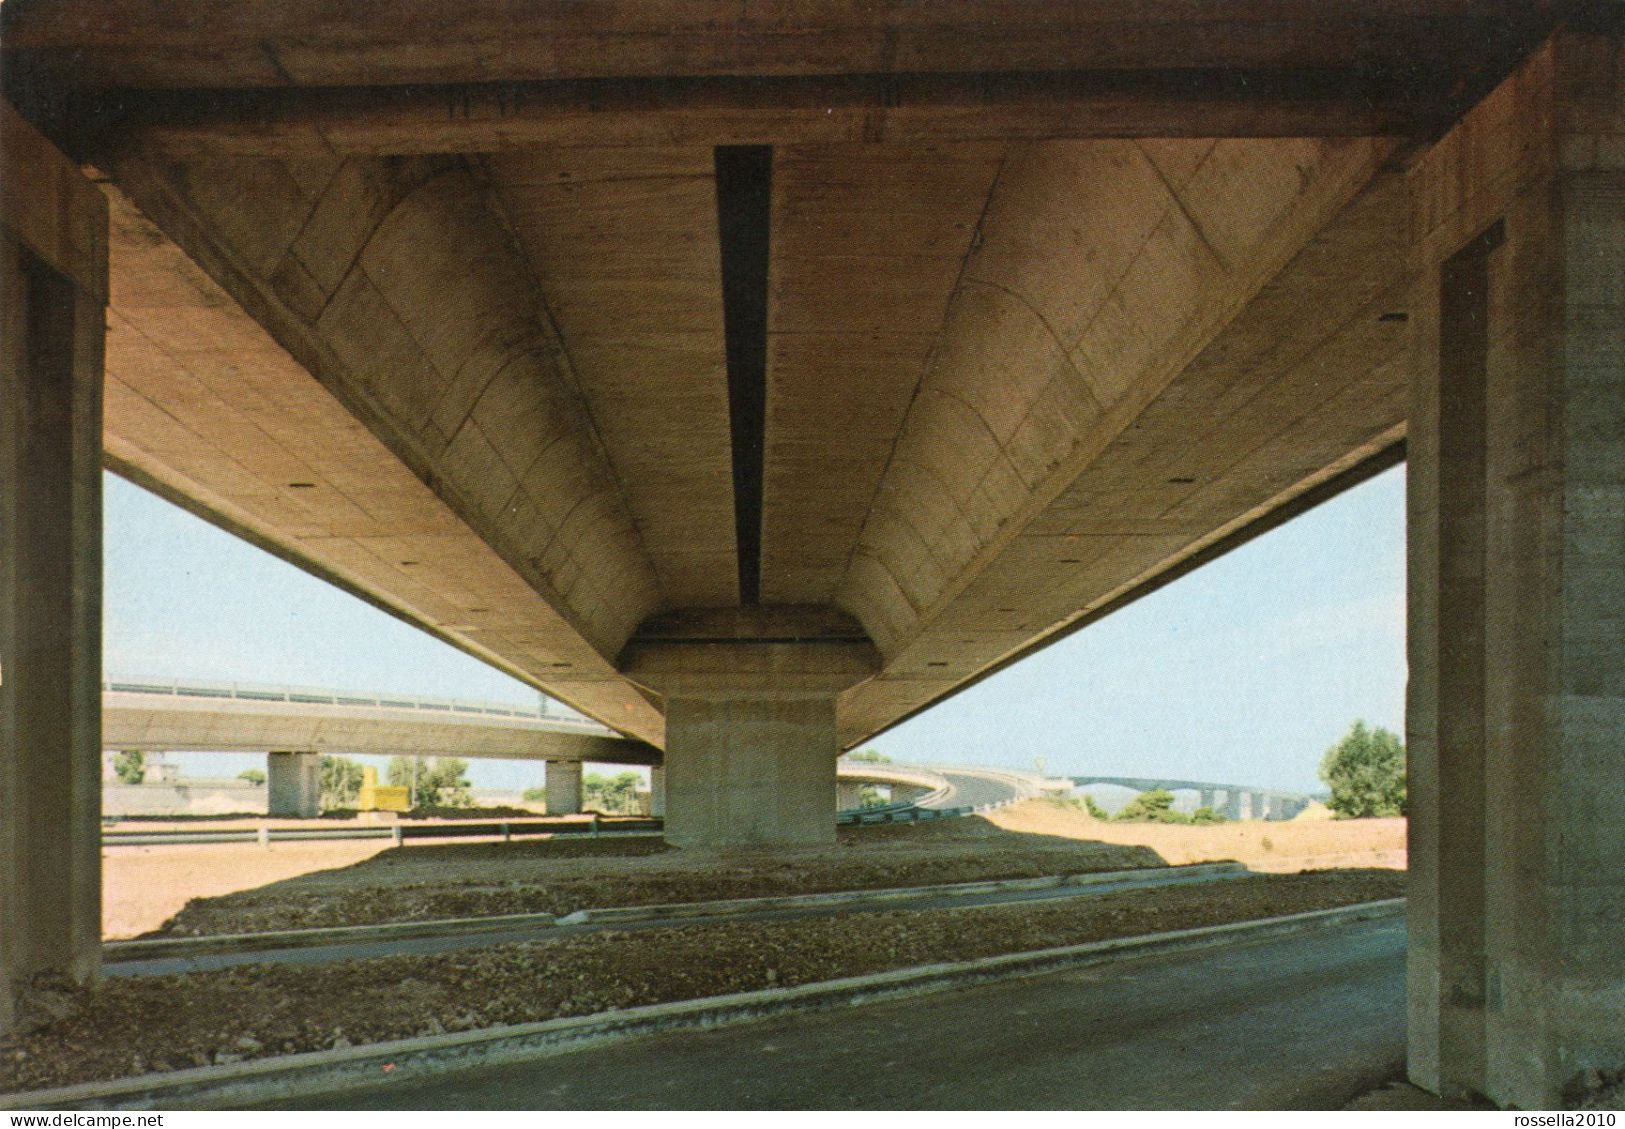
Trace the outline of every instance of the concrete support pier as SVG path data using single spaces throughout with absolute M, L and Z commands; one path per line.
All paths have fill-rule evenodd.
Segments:
M 666 840 L 690 848 L 798 847 L 834 844 L 837 801 L 836 695 L 872 675 L 878 661 L 858 626 L 826 609 L 748 609 L 741 613 L 694 612 L 643 628 L 621 657 L 623 673 L 666 699 Z
M 32 1024 L 28 987 L 43 980 L 89 981 L 97 975 L 100 958 L 100 646 L 103 345 L 107 288 L 107 206 L 100 192 L 6 104 L 0 103 L 0 417 L 0 795 L 0 1034 Z
M 665 838 L 674 845 L 689 847 L 784 846 L 829 845 L 835 841 L 836 747 L 834 695 L 811 698 L 754 698 L 730 695 L 669 698 L 667 715 L 668 801 Z
M 1409 432 L 1409 1074 L 1414 1083 L 1447 1096 L 1478 1094 L 1521 1109 L 1554 1109 L 1589 1068 L 1615 1069 L 1625 1055 L 1625 596 L 1625 157 L 1620 38 L 1559 36 L 1540 50 L 1419 161 L 1412 170 L 1417 288 L 1411 306 L 1416 348 Z
M 665 770 L 660 766 L 653 766 L 650 771 L 650 814 L 654 817 L 664 817 L 666 808 L 666 793 Z
M 836 810 L 840 811 L 849 811 L 858 809 L 862 807 L 862 800 L 863 784 L 855 780 L 837 780 Z
M 267 790 L 268 814 L 272 816 L 294 818 L 317 818 L 320 814 L 321 779 L 320 774 L 320 755 L 313 752 L 296 752 L 276 751 L 267 755 Z
M 583 764 L 579 761 L 547 761 L 545 767 L 546 810 L 549 815 L 572 814 L 580 813 L 583 809 Z

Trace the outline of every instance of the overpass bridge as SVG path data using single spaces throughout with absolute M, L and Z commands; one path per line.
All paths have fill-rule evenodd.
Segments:
M 320 753 L 544 760 L 550 810 L 556 813 L 581 811 L 583 763 L 587 761 L 658 766 L 663 760 L 660 750 L 595 722 L 493 703 L 401 695 L 353 693 L 304 687 L 134 679 L 104 681 L 102 699 L 102 748 L 153 751 L 267 752 L 268 809 L 274 815 L 313 817 L 320 810 Z
M 1092 784 L 1109 784 L 1142 792 L 1160 789 L 1171 791 L 1193 791 L 1198 793 L 1198 805 L 1216 811 L 1230 819 L 1249 819 L 1283 820 L 1293 818 L 1313 801 L 1311 797 L 1305 794 L 1246 786 L 1176 779 L 1096 775 L 1082 775 L 1069 777 L 1075 787 L 1085 787 Z
M 582 762 L 650 766 L 653 814 L 664 815 L 664 772 L 662 751 L 588 719 L 502 703 L 253 683 L 117 678 L 102 683 L 102 747 L 116 750 L 268 753 L 268 807 L 271 815 L 314 817 L 319 806 L 319 754 L 434 756 L 544 761 L 550 814 L 581 811 Z M 990 806 L 1032 793 L 1032 785 L 1021 774 L 969 769 L 939 769 L 844 759 L 837 765 L 837 809 L 857 810 L 866 783 L 887 788 L 893 804 L 941 808 Z

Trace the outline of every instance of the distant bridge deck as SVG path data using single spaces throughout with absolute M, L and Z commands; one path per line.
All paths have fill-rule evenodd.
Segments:
M 292 686 L 116 679 L 103 682 L 103 747 L 110 749 L 229 752 L 304 751 L 355 754 L 451 756 L 477 758 L 593 761 L 626 764 L 659 764 L 661 750 L 590 720 L 497 703 L 407 695 L 359 693 Z
M 1069 778 L 1076 788 L 1097 784 L 1113 785 L 1141 792 L 1157 790 L 1198 792 L 1204 806 L 1212 806 L 1230 818 L 1290 819 L 1314 801 L 1308 794 L 1252 786 L 1178 779 L 1097 775 L 1074 775 Z M 1222 794 L 1224 802 L 1217 802 Z

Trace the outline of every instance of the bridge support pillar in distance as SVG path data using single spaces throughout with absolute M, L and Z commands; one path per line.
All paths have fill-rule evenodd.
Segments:
M 834 638 L 809 644 L 722 638 L 713 642 L 636 640 L 621 657 L 626 675 L 665 697 L 666 708 L 666 840 L 685 848 L 796 847 L 834 844 L 837 797 L 836 695 L 872 674 L 877 660 L 869 643 Z
M 108 225 L 107 204 L 100 191 L 5 103 L 0 101 L 0 469 L 0 857 L 0 1034 L 33 1025 L 29 987 L 48 980 L 83 983 L 96 978 L 100 960 L 101 620 L 101 429 Z
M 1209 789 L 1199 790 L 1198 797 L 1198 807 L 1211 810 L 1215 810 L 1216 798 L 1216 790 Z
M 838 780 L 837 785 L 836 810 L 841 811 L 848 811 L 857 809 L 862 806 L 862 796 L 863 786 L 860 782 L 853 780 Z
M 583 811 L 583 764 L 579 761 L 550 760 L 545 763 L 545 777 L 546 810 L 549 815 L 575 814 Z
M 268 815 L 291 818 L 317 818 L 320 814 L 321 779 L 320 774 L 320 755 L 313 752 L 274 751 L 267 755 L 267 785 Z
M 650 816 L 663 818 L 666 810 L 666 790 L 665 771 L 662 766 L 653 766 L 650 771 Z
M 1412 167 L 1416 285 L 1410 308 L 1415 344 L 1408 452 L 1409 603 L 1409 1076 L 1416 1084 L 1447 1095 L 1480 1094 L 1501 1105 L 1549 1110 L 1592 1069 L 1615 1069 L 1625 1056 L 1625 715 L 1625 144 L 1622 40 L 1616 35 L 1560 35 L 1539 50 Z

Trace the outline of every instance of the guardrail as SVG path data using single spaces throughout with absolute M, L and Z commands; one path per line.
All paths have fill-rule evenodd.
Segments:
M 645 834 L 662 830 L 663 822 L 657 819 L 623 819 L 607 824 L 595 818 L 591 820 L 513 820 L 484 823 L 402 824 L 368 827 L 292 828 L 261 827 L 256 829 L 202 830 L 122 831 L 103 833 L 103 846 L 129 846 L 192 843 L 260 843 L 263 847 L 275 842 L 369 839 L 392 839 L 397 846 L 407 839 L 436 839 L 474 837 L 500 837 L 504 839 L 545 835 L 587 835 L 594 838 L 624 834 Z
M 888 805 L 886 806 L 839 813 L 836 821 L 838 826 L 849 826 L 885 823 L 904 823 L 954 818 L 973 814 L 978 810 L 969 806 L 944 809 L 921 808 L 908 805 Z
M 363 692 L 352 693 L 311 687 L 233 682 L 183 682 L 178 680 L 130 679 L 113 678 L 102 682 L 102 691 L 173 697 L 398 709 L 542 720 L 575 725 L 606 733 L 612 730 L 594 721 L 569 714 L 554 714 L 544 707 L 532 709 L 497 702 Z

